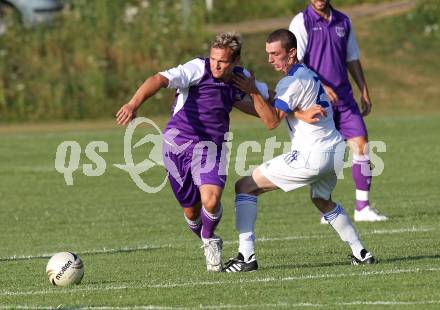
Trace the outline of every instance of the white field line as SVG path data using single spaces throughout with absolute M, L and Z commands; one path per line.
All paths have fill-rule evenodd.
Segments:
M 174 288 L 178 287 L 199 286 L 207 285 L 230 284 L 243 283 L 241 284 L 254 283 L 281 282 L 299 281 L 303 280 L 326 279 L 333 278 L 356 277 L 366 277 L 371 276 L 397 274 L 408 273 L 431 272 L 440 272 L 440 267 L 433 267 L 429 268 L 394 269 L 388 270 L 375 271 L 356 273 L 325 274 L 293 276 L 281 278 L 269 277 L 265 278 L 245 279 L 240 278 L 235 281 L 190 282 L 184 283 L 156 284 L 158 285 L 148 285 L 148 288 Z
M 416 301 L 395 301 L 397 300 L 385 301 L 380 300 L 378 301 L 354 301 L 350 302 L 328 303 L 324 304 L 320 303 L 290 303 L 256 304 L 235 304 L 207 305 L 200 305 L 195 307 L 183 306 L 174 306 L 140 305 L 128 307 L 106 306 L 93 306 L 79 307 L 75 309 L 90 310 L 154 310 L 152 309 L 161 310 L 183 310 L 206 309 L 235 309 L 258 308 L 294 308 L 303 307 L 316 308 L 333 306 L 333 307 L 366 305 L 371 306 L 404 306 L 425 305 L 440 304 L 440 300 Z M 62 304 L 56 307 L 44 306 L 11 305 L 7 306 L 0 306 L 0 309 L 19 309 L 46 310 L 56 309 L 64 307 Z
M 434 228 L 419 228 L 413 227 L 411 228 L 394 229 L 386 230 L 387 229 L 379 230 L 375 230 L 367 232 L 360 233 L 360 235 L 365 235 L 388 234 L 395 234 L 408 233 L 427 232 L 435 230 Z M 298 236 L 293 236 L 279 237 L 269 238 L 265 237 L 257 238 L 258 243 L 259 242 L 285 241 L 291 240 L 312 239 L 316 239 L 333 238 L 333 235 L 300 235 Z M 238 243 L 238 241 L 227 241 L 223 242 L 226 244 Z
M 95 249 L 77 252 L 78 255 L 99 254 L 109 254 L 129 252 L 158 249 L 183 247 L 169 244 L 165 245 L 144 245 L 131 247 L 115 248 L 111 248 Z M 291 240 L 318 239 L 333 238 L 335 235 L 329 234 L 327 235 L 303 235 L 280 237 L 261 237 L 256 240 L 259 242 L 287 241 Z M 375 230 L 361 233 L 361 235 L 391 234 L 411 233 L 426 232 L 436 230 L 433 228 L 419 228 L 413 227 L 411 228 Z M 0 257 L 0 261 L 11 261 L 32 259 L 45 258 L 49 258 L 55 253 L 41 253 L 43 254 L 27 255 L 20 255 L 4 257 Z M 239 241 L 224 241 L 224 244 L 237 244 Z
M 51 166 L 34 166 L 30 167 L 26 166 L 17 166 L 19 167 L 12 166 L 8 166 L 6 167 L 0 167 L 0 172 L 56 172 L 56 171 L 55 167 Z
M 385 230 L 374 230 L 370 232 L 362 233 L 361 234 L 361 235 L 365 235 L 384 234 L 393 234 L 417 232 L 427 232 L 435 230 L 434 228 L 419 228 L 414 227 L 410 228 L 394 229 L 389 230 L 383 229 Z
M 119 253 L 139 251 L 146 250 L 150 250 L 168 248 L 173 247 L 170 245 L 164 245 L 160 246 L 154 245 L 143 245 L 134 247 L 110 248 L 106 248 L 89 250 L 78 252 L 76 253 L 81 255 L 96 254 L 106 254 Z M 7 261 L 24 260 L 28 259 L 49 258 L 56 253 L 41 253 L 43 254 L 31 255 L 21 255 L 6 257 L 0 257 L 0 261 Z
M 79 292 L 104 291 L 113 291 L 133 289 L 164 289 L 188 287 L 195 287 L 219 285 L 240 285 L 252 283 L 260 283 L 302 281 L 306 280 L 325 279 L 352 277 L 364 277 L 379 276 L 410 273 L 440 272 L 440 267 L 430 267 L 426 268 L 394 269 L 387 270 L 357 272 L 351 273 L 327 274 L 303 275 L 286 277 L 282 278 L 270 277 L 249 279 L 245 278 L 238 278 L 231 274 L 231 280 L 207 281 L 201 281 L 199 282 L 193 281 L 178 283 L 169 283 L 149 285 L 131 285 L 109 286 L 91 286 L 63 288 L 57 288 L 35 291 L 0 291 L 0 297 L 11 296 L 26 296 L 60 294 L 74 294 Z

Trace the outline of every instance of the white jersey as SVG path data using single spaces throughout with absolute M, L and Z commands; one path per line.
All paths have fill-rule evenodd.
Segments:
M 288 131 L 292 144 L 292 150 L 314 151 L 319 150 L 325 151 L 330 150 L 334 150 L 339 143 L 343 142 L 343 138 L 335 127 L 332 108 L 317 75 L 304 64 L 295 64 L 284 78 L 280 80 L 276 86 L 275 107 L 289 114 L 285 118 Z M 320 117 L 320 121 L 314 124 L 310 124 L 297 119 L 294 117 L 292 112 L 297 108 L 301 110 L 307 110 L 315 104 L 318 104 L 324 107 L 327 113 L 326 117 Z

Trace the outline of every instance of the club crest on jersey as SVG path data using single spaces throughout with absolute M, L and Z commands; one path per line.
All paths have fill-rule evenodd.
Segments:
M 340 37 L 344 37 L 345 35 L 345 28 L 340 26 L 336 26 L 336 34 Z

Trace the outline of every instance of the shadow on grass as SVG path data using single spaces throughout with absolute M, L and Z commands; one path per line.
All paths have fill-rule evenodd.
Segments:
M 427 259 L 440 259 L 440 254 L 435 254 L 433 255 L 424 255 L 410 256 L 398 257 L 383 259 L 381 259 L 380 258 L 379 263 L 392 263 L 396 262 L 415 261 Z
M 350 259 L 345 260 L 347 261 L 322 262 L 302 264 L 291 264 L 275 265 L 271 265 L 261 266 L 260 269 L 265 270 L 301 269 L 306 268 L 317 268 L 339 266 L 345 266 L 350 265 Z M 417 261 L 426 259 L 430 259 L 435 260 L 440 259 L 440 254 L 436 254 L 432 255 L 425 255 L 409 256 L 389 258 L 382 259 L 377 257 L 377 264 L 388 264 L 398 262 L 404 262 Z
M 264 266 L 264 265 L 259 269 L 270 270 L 274 270 L 293 269 L 314 268 L 328 267 L 339 266 L 346 266 L 350 264 L 349 260 L 345 261 L 331 262 L 322 263 L 318 263 L 298 264 L 293 264 L 273 265 L 268 265 Z

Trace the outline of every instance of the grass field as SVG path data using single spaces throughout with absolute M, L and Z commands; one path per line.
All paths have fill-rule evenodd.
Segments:
M 347 257 L 349 250 L 330 227 L 320 225 L 318 213 L 309 202 L 307 188 L 292 193 L 272 192 L 260 198 L 257 227 L 259 271 L 251 274 L 213 274 L 205 272 L 204 259 L 199 243 L 186 227 L 181 212 L 168 187 L 156 194 L 146 194 L 137 188 L 126 172 L 117 169 L 112 164 L 123 162 L 123 129 L 110 126 L 85 126 L 43 127 L 33 132 L 1 132 L 0 140 L 0 309 L 33 307 L 37 309 L 56 308 L 143 309 L 184 309 L 201 308 L 216 309 L 331 308 L 439 309 L 440 305 L 440 237 L 438 199 L 438 177 L 437 160 L 440 149 L 436 133 L 440 132 L 440 113 L 425 116 L 409 115 L 375 115 L 367 119 L 371 140 L 385 141 L 387 149 L 386 153 L 377 153 L 385 163 L 384 173 L 373 180 L 372 203 L 391 219 L 383 223 L 362 223 L 357 225 L 362 238 L 379 260 L 376 266 L 350 266 Z M 45 276 L 45 266 L 51 253 L 67 250 L 79 253 L 85 263 L 85 276 L 81 285 L 67 288 L 52 287 Z M 233 183 L 237 179 L 232 162 L 223 202 L 226 208 L 218 232 L 224 240 L 224 259 L 235 255 L 237 248 L 233 209 Z M 54 170 L 56 148 L 64 140 L 77 140 L 82 148 L 80 167 L 73 175 L 74 186 L 66 186 L 62 175 Z M 262 142 L 276 133 L 281 141 L 286 139 L 284 128 L 269 133 L 255 120 L 236 115 L 233 119 L 234 144 L 232 154 L 234 159 L 239 140 L 255 140 Z M 110 151 L 100 154 L 108 164 L 105 174 L 98 177 L 85 177 L 81 170 L 83 164 L 91 162 L 84 155 L 85 145 L 94 140 L 107 141 Z M 350 170 L 345 169 L 345 179 L 339 181 L 334 197 L 353 215 L 354 196 Z M 145 173 L 144 180 L 153 184 L 160 183 L 165 175 L 161 168 L 155 168 Z M 262 160 L 262 154 L 254 153 L 246 164 L 257 164 Z M 137 163 L 146 157 L 139 152 L 134 155 Z

